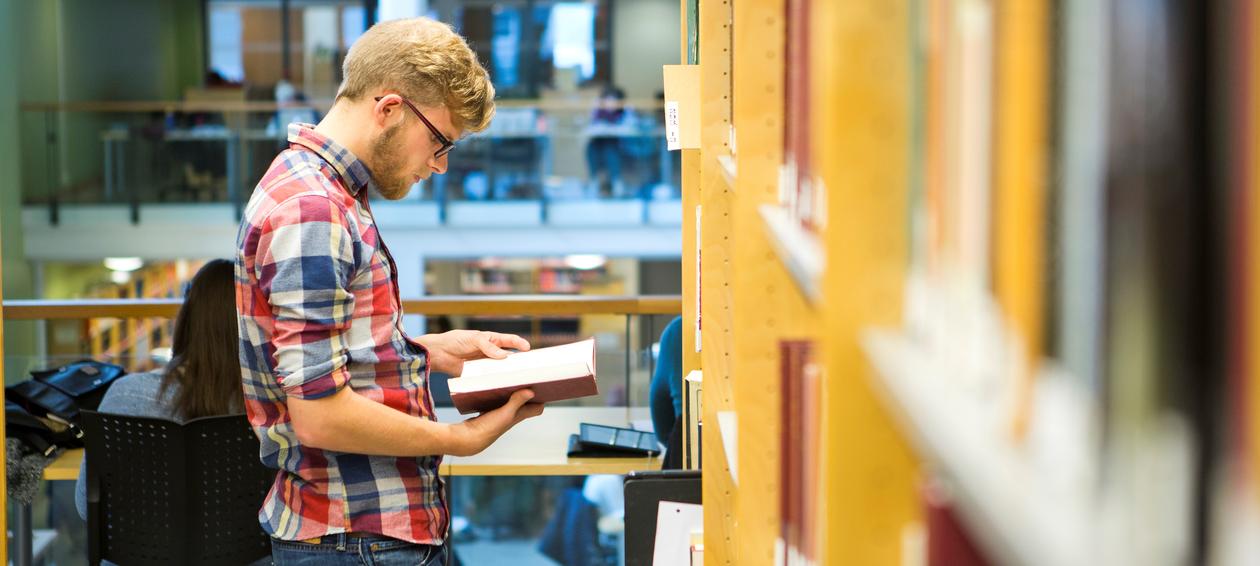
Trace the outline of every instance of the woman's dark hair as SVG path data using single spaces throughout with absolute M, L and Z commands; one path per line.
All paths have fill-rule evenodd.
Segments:
M 175 322 L 171 359 L 164 372 L 158 397 L 162 398 L 169 388 L 178 383 L 171 410 L 172 414 L 186 419 L 227 414 L 244 410 L 238 349 L 238 331 L 235 301 L 233 262 L 217 258 L 205 264 L 193 277 Z

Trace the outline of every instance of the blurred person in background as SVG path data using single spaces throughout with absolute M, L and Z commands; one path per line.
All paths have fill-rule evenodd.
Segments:
M 625 107 L 625 92 L 616 86 L 609 86 L 602 91 L 585 132 L 588 139 L 586 147 L 586 157 L 588 168 L 589 197 L 606 196 L 621 197 L 626 195 L 625 183 L 621 175 L 624 155 L 623 146 L 624 139 L 637 133 L 636 127 L 637 121 L 633 111 Z

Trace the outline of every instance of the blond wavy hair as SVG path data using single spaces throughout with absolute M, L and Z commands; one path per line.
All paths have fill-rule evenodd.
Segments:
M 424 106 L 444 106 L 450 111 L 453 125 L 462 131 L 480 132 L 488 126 L 495 112 L 494 91 L 487 72 L 465 40 L 448 25 L 429 18 L 416 18 L 387 21 L 376 24 L 354 42 L 343 63 L 343 80 L 336 96 L 337 100 L 357 101 L 382 89 L 396 90 L 414 102 Z

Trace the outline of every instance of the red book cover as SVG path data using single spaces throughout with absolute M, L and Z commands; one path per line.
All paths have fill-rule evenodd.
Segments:
M 595 342 L 592 338 L 577 342 L 513 354 L 502 360 L 489 359 L 466 362 L 461 376 L 448 381 L 453 405 L 463 414 L 488 411 L 503 405 L 515 390 L 529 388 L 534 392 L 533 402 L 553 402 L 598 394 L 595 366 Z
M 946 487 L 937 481 L 929 480 L 920 487 L 927 529 L 927 566 L 988 566 L 990 563 L 985 555 L 973 541 L 967 529 L 957 515 L 951 495 Z
M 780 490 L 781 535 L 787 551 L 794 555 L 811 556 L 807 546 L 812 539 L 805 531 L 814 528 L 809 514 L 812 507 L 807 500 L 817 494 L 816 487 L 807 485 L 812 476 L 807 468 L 815 460 L 806 453 L 816 448 L 809 445 L 809 430 L 814 427 L 805 419 L 815 417 L 808 406 L 811 401 L 808 390 L 812 345 L 809 341 L 787 340 L 780 342 L 781 390 L 781 473 Z
M 595 377 L 593 374 L 587 376 L 561 380 L 548 381 L 457 393 L 452 392 L 451 396 L 454 406 L 463 414 L 486 412 L 502 406 L 516 390 L 527 388 L 533 390 L 534 396 L 531 402 L 544 403 L 589 396 L 598 394 Z

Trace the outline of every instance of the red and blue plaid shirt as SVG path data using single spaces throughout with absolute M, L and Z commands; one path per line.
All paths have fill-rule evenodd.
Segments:
M 235 273 L 243 386 L 247 415 L 261 443 L 261 461 L 280 470 L 258 516 L 264 529 L 277 539 L 298 540 L 350 531 L 369 532 L 416 543 L 441 544 L 447 532 L 448 510 L 439 473 L 440 456 L 401 458 L 335 452 L 301 445 L 286 407 L 287 399 L 319 399 L 349 386 L 356 394 L 418 418 L 435 419 L 428 386 L 427 351 L 404 334 L 395 265 L 379 235 L 366 199 L 372 180 L 366 166 L 345 148 L 306 125 L 293 124 L 289 130 L 290 147 L 276 158 L 250 197 L 239 232 Z

